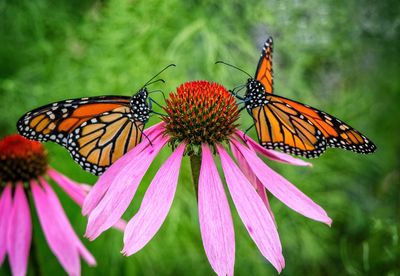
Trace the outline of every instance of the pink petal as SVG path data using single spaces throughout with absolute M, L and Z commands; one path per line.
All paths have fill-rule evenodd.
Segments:
M 125 220 L 119 219 L 116 224 L 113 225 L 113 228 L 122 231 L 120 232 L 124 232 L 126 228 L 126 224 L 127 224 Z
M 96 265 L 96 261 L 92 255 L 85 247 L 73 229 L 69 221 L 59 200 L 57 196 L 49 184 L 42 178 L 40 178 L 41 183 L 44 188 L 47 195 L 49 201 L 54 210 L 54 215 L 59 219 L 61 224 L 63 225 L 63 229 L 65 233 L 74 243 L 78 250 L 80 254 L 87 263 L 92 266 Z
M 91 185 L 87 184 L 81 184 L 83 183 L 79 184 L 83 190 L 87 193 L 89 193 L 91 191 L 92 187 Z
M 116 175 L 120 171 L 121 167 L 125 167 L 137 155 L 150 146 L 149 141 L 152 141 L 159 137 L 163 133 L 165 124 L 164 122 L 161 122 L 144 131 L 144 134 L 147 135 L 147 139 L 144 135 L 142 142 L 135 147 L 119 159 L 109 168 L 108 168 L 93 187 L 91 191 L 88 195 L 84 202 L 82 212 L 84 215 L 88 215 L 99 203 L 108 190 Z
M 276 221 L 268 200 L 265 188 L 261 182 L 260 182 L 251 169 L 245 158 L 243 156 L 234 146 L 230 146 L 233 154 L 237 160 L 240 168 L 243 173 L 253 186 L 257 192 L 267 208 L 276 226 Z
M 186 144 L 181 144 L 176 149 L 160 168 L 149 186 L 145 194 L 138 212 L 129 222 L 126 228 L 124 236 L 124 246 L 123 253 L 126 255 L 130 255 L 135 253 L 145 246 L 153 237 L 157 232 L 166 218 L 172 203 L 176 189 L 179 174 L 180 166 Z
M 269 260 L 279 273 L 284 266 L 284 260 L 279 236 L 273 220 L 264 203 L 244 175 L 230 157 L 222 146 L 218 145 L 217 149 L 221 159 L 222 166 L 225 176 L 228 188 L 239 215 L 244 223 L 247 230 L 259 249 L 263 256 Z
M 205 251 L 211 266 L 218 275 L 233 275 L 234 270 L 235 252 L 235 240 L 233 224 L 229 206 L 224 189 L 208 145 L 203 144 L 202 149 L 202 161 L 199 182 L 198 193 L 199 219 L 202 238 Z
M 79 184 L 73 181 L 64 175 L 61 174 L 55 170 L 51 168 L 47 170 L 47 174 L 70 196 L 79 206 L 82 206 L 85 197 L 87 193 Z
M 303 215 L 312 219 L 323 222 L 330 225 L 332 221 L 327 215 L 325 211 L 318 205 L 294 186 L 294 185 L 271 169 L 252 151 L 233 139 L 232 142 L 233 144 L 243 156 L 250 165 L 253 172 L 261 182 L 272 194 L 289 207 Z
M 308 162 L 302 160 L 298 158 L 292 157 L 291 155 L 273 150 L 266 149 L 263 147 L 258 143 L 248 136 L 244 139 L 244 133 L 238 129 L 236 129 L 236 133 L 239 138 L 246 143 L 249 147 L 254 149 L 257 153 L 259 153 L 263 155 L 271 160 L 287 164 L 295 165 L 300 166 L 311 166 L 312 168 L 312 164 Z
M 7 248 L 12 274 L 15 276 L 25 275 L 27 271 L 27 267 L 32 235 L 32 226 L 29 206 L 27 198 L 24 191 L 23 185 L 20 181 L 15 188 L 14 200 L 9 222 Z
M 53 169 L 49 169 L 48 174 L 66 193 L 81 207 L 82 207 L 84 200 L 91 188 L 91 186 L 84 184 L 79 184 L 75 182 Z M 112 227 L 118 230 L 124 231 L 126 225 L 125 221 L 121 219 Z
M 1 266 L 5 258 L 5 257 L 7 250 L 7 232 L 9 223 L 10 215 L 13 209 L 12 200 L 12 194 L 11 183 L 7 183 L 5 188 L 4 189 L 1 194 L 0 201 L 0 266 Z
M 150 127 L 149 127 L 143 131 L 144 136 L 151 137 L 148 135 L 152 135 L 154 138 L 160 135 L 164 130 L 166 123 L 162 121 Z M 143 139 L 148 139 L 144 137 L 143 137 Z M 152 140 L 151 138 L 150 140 Z
M 134 149 L 126 154 L 124 157 L 130 158 L 129 162 L 117 162 L 112 165 L 108 171 L 115 172 L 112 179 L 110 174 L 101 176 L 99 181 L 104 181 L 104 177 L 108 181 L 112 181 L 107 192 L 96 207 L 90 214 L 85 236 L 92 240 L 99 236 L 103 232 L 115 224 L 125 211 L 129 205 L 145 173 L 155 157 L 168 140 L 168 137 L 159 137 L 153 140 L 153 145 L 148 147 L 139 153 L 136 153 Z
M 66 231 L 65 224 L 60 219 L 55 207 L 47 194 L 35 181 L 31 181 L 31 187 L 35 205 L 42 228 L 49 246 L 51 250 L 57 258 L 66 272 L 71 275 L 80 275 L 80 266 L 79 253 L 74 243 L 74 241 Z

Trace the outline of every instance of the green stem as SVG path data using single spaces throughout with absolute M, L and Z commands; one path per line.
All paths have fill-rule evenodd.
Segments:
M 40 268 L 40 264 L 38 256 L 38 252 L 34 236 L 32 235 L 31 247 L 30 252 L 30 259 L 33 275 L 39 275 L 39 276 L 43 275 Z
M 190 162 L 192 174 L 192 177 L 196 195 L 196 198 L 198 198 L 198 187 L 200 171 L 201 163 L 202 160 L 201 155 L 191 155 L 190 158 Z

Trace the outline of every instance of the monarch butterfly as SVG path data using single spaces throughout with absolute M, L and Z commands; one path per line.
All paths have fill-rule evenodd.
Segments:
M 161 80 L 151 81 L 169 67 L 176 65 L 172 64 L 165 68 L 152 78 L 136 93 L 132 97 L 124 96 L 103 96 L 66 100 L 49 104 L 30 111 L 19 119 L 17 126 L 19 133 L 29 139 L 41 141 L 53 141 L 65 147 L 70 153 L 73 158 L 83 169 L 99 176 L 113 163 L 128 151 L 140 143 L 144 127 L 150 116 L 152 101 L 146 86 Z
M 244 97 L 240 97 L 234 90 L 230 90 L 233 94 L 244 102 L 246 109 L 253 119 L 259 142 L 264 148 L 273 149 L 278 148 L 284 152 L 309 158 L 318 157 L 329 147 L 341 148 L 359 153 L 369 154 L 375 151 L 376 147 L 368 138 L 347 124 L 336 118 L 322 111 L 302 103 L 279 96 L 273 94 L 273 74 L 272 63 L 273 41 L 271 36 L 266 41 L 263 47 L 254 78 L 244 71 L 237 67 L 227 64 L 245 73 L 250 77 L 242 87 L 246 87 L 246 91 Z

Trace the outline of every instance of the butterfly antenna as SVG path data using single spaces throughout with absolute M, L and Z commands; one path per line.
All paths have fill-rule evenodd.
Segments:
M 223 61 L 218 61 L 214 64 L 223 64 L 236 69 L 246 74 L 247 75 L 251 78 L 254 78 L 251 75 L 242 69 L 238 67 L 231 64 L 229 64 Z
M 145 87 L 151 83 L 151 81 L 161 74 L 161 73 L 170 67 L 174 67 L 177 65 L 173 64 L 170 64 L 164 68 L 154 76 L 145 84 L 144 85 L 143 87 Z
M 145 86 L 146 86 L 159 82 L 165 83 L 165 80 L 161 79 L 158 79 L 147 83 Z

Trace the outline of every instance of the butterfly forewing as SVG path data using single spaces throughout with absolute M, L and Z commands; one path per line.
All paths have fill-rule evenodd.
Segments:
M 273 42 L 272 37 L 269 37 L 266 41 L 264 45 L 262 50 L 260 59 L 257 68 L 255 76 L 255 79 L 262 83 L 267 93 L 273 93 L 273 77 L 272 60 L 273 46 Z
M 252 115 L 256 128 L 260 144 L 267 148 L 271 149 L 278 148 L 287 153 L 298 155 L 302 155 L 306 157 L 316 157 L 323 153 L 326 147 L 326 143 L 322 134 L 316 126 L 301 113 L 297 110 L 277 99 L 280 99 L 272 95 L 267 97 L 268 103 L 252 109 Z

